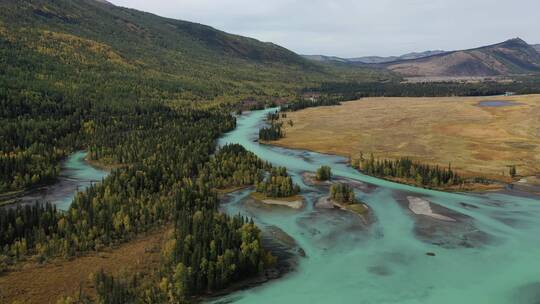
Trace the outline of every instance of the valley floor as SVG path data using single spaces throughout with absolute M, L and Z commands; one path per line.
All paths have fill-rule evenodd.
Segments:
M 310 108 L 295 112 L 287 113 L 286 121 L 293 120 L 293 126 L 284 123 L 286 137 L 271 143 L 276 145 L 291 148 L 303 149 L 348 157 L 356 159 L 362 152 L 366 158 L 372 153 L 378 158 L 396 159 L 402 157 L 409 157 L 419 162 L 446 167 L 451 164 L 453 168 L 465 176 L 481 176 L 510 183 L 509 166 L 516 166 L 518 175 L 525 176 L 536 175 L 540 170 L 540 95 L 525 95 L 521 96 L 425 98 L 368 98 L 344 103 L 340 106 Z M 483 106 L 485 101 L 509 101 L 510 105 L 496 103 L 492 106 Z

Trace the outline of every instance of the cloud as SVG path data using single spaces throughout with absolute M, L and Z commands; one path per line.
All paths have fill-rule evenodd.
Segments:
M 422 51 L 430 49 L 442 49 L 449 50 L 467 48 L 494 43 L 518 36 L 532 43 L 540 43 L 540 0 L 495 1 L 491 0 L 355 0 L 283 0 L 261 1 L 231 0 L 111 0 L 114 4 L 152 12 L 163 16 L 207 24 L 225 31 L 276 43 L 302 54 L 323 54 L 349 57 L 369 55 L 397 55 L 413 51 Z

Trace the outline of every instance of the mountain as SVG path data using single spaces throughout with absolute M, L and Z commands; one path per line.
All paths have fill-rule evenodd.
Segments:
M 384 65 L 387 69 L 407 77 L 414 77 L 418 76 L 425 77 L 442 76 L 449 77 L 488 76 L 540 73 L 540 54 L 531 46 L 519 38 L 515 38 L 501 43 L 469 50 L 456 51 L 439 54 L 422 58 L 388 63 Z
M 331 62 L 354 63 L 377 64 L 386 63 L 403 60 L 414 59 L 426 57 L 443 53 L 446 51 L 438 50 L 433 50 L 435 51 L 416 52 L 405 54 L 406 55 L 385 57 L 377 56 L 370 56 L 351 58 L 342 58 L 333 56 L 315 55 L 303 55 L 304 58 L 314 61 L 325 62 Z
M 537 45 L 532 45 L 539 53 L 540 51 L 540 44 L 535 44 Z
M 334 56 L 316 55 L 301 55 L 305 58 L 312 61 L 321 62 L 339 62 L 346 63 L 350 61 L 350 59 L 342 58 Z
M 108 96 L 112 93 L 124 92 L 126 96 L 135 94 L 137 99 L 154 100 L 170 99 L 191 101 L 195 100 L 238 99 L 251 96 L 273 96 L 278 92 L 286 94 L 326 77 L 331 77 L 327 68 L 307 60 L 291 51 L 277 45 L 223 32 L 205 25 L 160 17 L 152 14 L 113 5 L 103 0 L 44 0 L 20 1 L 0 1 L 0 67 L 4 81 L 11 85 L 23 83 L 12 80 L 20 78 L 29 86 L 54 87 L 61 91 L 70 87 L 94 92 L 86 93 Z M 114 89 L 120 86 L 136 88 L 126 91 Z

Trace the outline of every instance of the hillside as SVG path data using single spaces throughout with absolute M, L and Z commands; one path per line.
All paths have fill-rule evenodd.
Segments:
M 533 46 L 540 54 L 540 44 L 535 44 L 537 45 L 533 45 Z
M 1 1 L 0 6 L 0 38 L 2 58 L 11 58 L 1 62 L 3 70 L 8 71 L 3 77 L 18 77 L 8 72 L 21 72 L 21 67 L 31 68 L 33 76 L 49 72 L 48 79 L 36 77 L 29 82 L 34 85 L 38 82 L 61 82 L 80 81 L 80 74 L 83 69 L 87 77 L 95 79 L 95 85 L 111 86 L 114 82 L 135 83 L 140 87 L 141 98 L 155 98 L 154 92 L 159 89 L 163 98 L 183 100 L 206 100 L 228 95 L 272 95 L 277 90 L 289 90 L 325 76 L 328 72 L 288 50 L 273 44 L 226 33 L 203 25 L 164 18 L 135 10 L 117 7 L 102 1 L 84 0 L 66 0 L 52 1 L 38 0 L 34 1 Z M 52 65 L 62 72 L 62 76 L 55 80 L 55 73 L 49 73 Z M 27 64 L 21 66 L 21 60 Z
M 40 69 L 47 73 L 52 65 L 64 71 L 58 82 L 80 81 L 80 72 L 85 69 L 85 74 L 96 81 L 95 85 L 110 87 L 117 82 L 123 85 L 132 82 L 137 84 L 141 99 L 207 100 L 222 99 L 237 100 L 245 97 L 287 95 L 307 85 L 330 79 L 378 80 L 381 73 L 373 69 L 337 70 L 307 60 L 291 51 L 277 45 L 223 32 L 205 25 L 160 17 L 152 14 L 115 6 L 103 0 L 59 0 L 55 1 L 36 0 L 32 1 L 0 1 L 0 40 L 3 58 L 13 58 L 0 62 L 5 71 L 20 71 L 19 59 L 28 63 L 33 69 L 31 74 L 40 74 Z M 53 74 L 47 78 L 26 79 L 34 86 L 37 82 L 55 82 Z M 8 78 L 17 76 L 2 75 Z M 155 97 L 158 90 L 160 98 Z
M 87 159 L 100 166 L 114 168 L 107 177 L 78 193 L 66 213 L 46 203 L 14 208 L 0 208 L 0 275 L 7 271 L 22 279 L 23 285 L 16 279 L 0 282 L 0 302 L 55 303 L 59 294 L 71 295 L 68 286 L 93 286 L 95 301 L 78 300 L 69 302 L 124 303 L 146 302 L 153 303 L 186 303 L 196 296 L 223 289 L 238 281 L 255 276 L 274 265 L 275 259 L 262 247 L 259 229 L 242 217 L 230 217 L 219 212 L 219 201 L 215 189 L 234 187 L 232 176 L 241 177 L 242 185 L 253 186 L 255 180 L 268 166 L 240 146 L 232 146 L 216 151 L 216 140 L 223 133 L 234 129 L 236 121 L 230 113 L 236 109 L 233 104 L 246 97 L 265 99 L 295 95 L 299 88 L 333 75 L 328 68 L 310 62 L 279 46 L 225 33 L 203 25 L 169 19 L 92 0 L 0 0 L 0 205 L 6 192 L 10 203 L 17 203 L 12 197 L 24 196 L 27 190 L 46 189 L 56 182 L 64 172 L 60 163 L 75 151 L 85 151 Z M 144 247 L 159 256 L 158 266 L 140 253 L 138 259 L 149 272 L 144 278 L 132 272 L 126 274 L 130 287 L 108 277 L 111 273 L 95 273 L 99 266 L 129 269 L 136 262 L 121 253 L 108 256 L 108 262 L 85 262 L 81 256 L 130 242 L 148 232 L 170 229 L 171 233 L 154 234 L 149 243 L 161 244 L 160 238 L 170 245 L 163 250 Z M 22 264 L 35 258 L 42 265 L 55 258 L 54 272 L 60 282 L 51 290 L 40 284 L 52 274 L 41 266 L 32 273 L 20 272 Z M 200 265 L 207 265 L 211 271 L 203 277 Z M 167 282 L 165 289 L 159 289 L 154 282 Z
M 463 77 L 461 76 L 487 76 L 512 75 L 536 73 L 540 72 L 540 54 L 531 46 L 521 39 L 517 38 L 497 44 L 479 48 L 467 50 L 450 52 L 427 57 L 423 58 L 390 63 L 385 66 L 392 71 L 408 77 L 423 76 L 427 77 L 436 76 Z

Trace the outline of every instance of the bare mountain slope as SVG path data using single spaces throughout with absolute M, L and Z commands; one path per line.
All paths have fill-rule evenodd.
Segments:
M 453 77 L 470 76 L 489 76 L 521 74 L 536 73 L 540 72 L 540 54 L 531 46 L 521 39 L 517 38 L 497 44 L 479 48 L 467 50 L 450 52 L 422 58 L 389 63 L 385 66 L 389 69 L 404 76 L 412 77 L 419 76 L 449 76 Z

